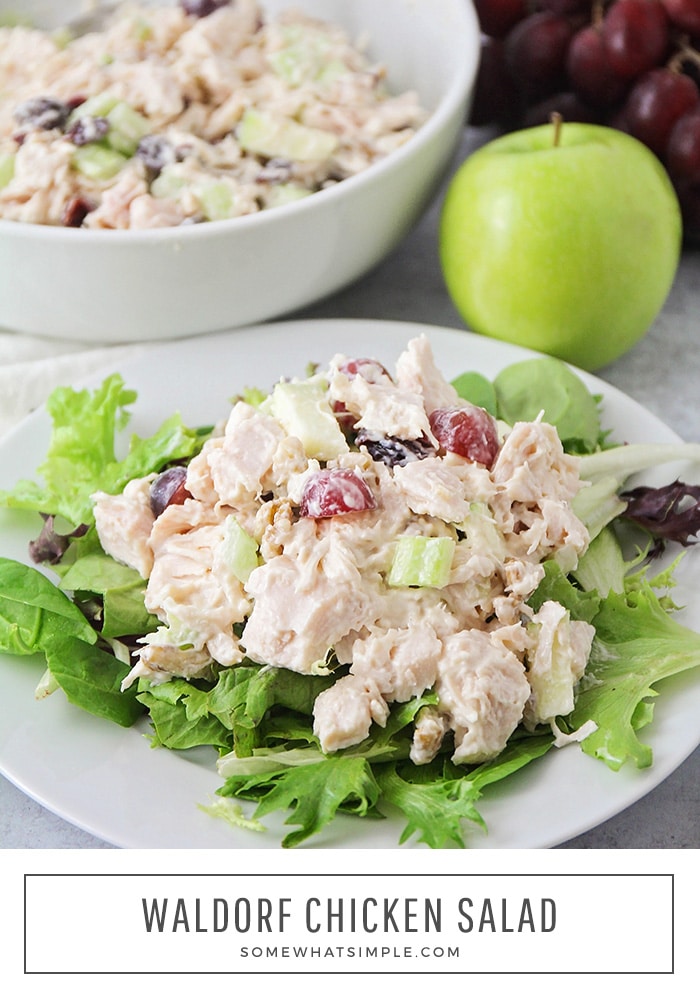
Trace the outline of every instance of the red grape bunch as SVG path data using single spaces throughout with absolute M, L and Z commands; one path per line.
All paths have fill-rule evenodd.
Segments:
M 700 0 L 474 0 L 482 31 L 481 59 L 470 121 L 473 125 L 493 125 L 509 130 L 546 123 L 555 111 L 565 120 L 608 125 L 637 137 L 661 159 L 676 189 L 682 207 L 686 240 L 700 242 Z

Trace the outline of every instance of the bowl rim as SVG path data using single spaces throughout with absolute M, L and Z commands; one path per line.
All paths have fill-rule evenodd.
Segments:
M 0 237 L 14 236 L 47 241 L 72 241 L 87 246 L 108 243 L 150 244 L 173 240 L 190 242 L 206 238 L 208 234 L 222 235 L 228 232 L 243 232 L 252 227 L 258 229 L 301 212 L 309 214 L 358 189 L 371 185 L 389 171 L 411 157 L 418 147 L 429 145 L 433 138 L 461 108 L 465 111 L 469 95 L 475 83 L 480 54 L 480 27 L 472 0 L 457 0 L 451 4 L 451 16 L 456 16 L 464 26 L 464 58 L 436 106 L 410 140 L 364 170 L 329 188 L 313 193 L 312 197 L 306 198 L 257 213 L 199 224 L 162 227 L 136 230 L 83 229 L 0 219 Z

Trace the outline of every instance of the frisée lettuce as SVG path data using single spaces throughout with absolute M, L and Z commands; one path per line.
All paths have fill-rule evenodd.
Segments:
M 36 482 L 25 480 L 0 495 L 3 506 L 34 510 L 44 518 L 44 545 L 34 548 L 43 568 L 0 557 L 0 651 L 26 657 L 34 670 L 38 653 L 45 661 L 37 695 L 61 690 L 74 705 L 121 726 L 147 723 L 152 745 L 178 752 L 209 746 L 222 781 L 216 801 L 200 808 L 236 826 L 262 831 L 264 817 L 282 812 L 290 829 L 282 844 L 292 848 L 325 831 L 339 813 L 375 822 L 397 814 L 404 820 L 400 843 L 411 840 L 435 848 L 468 846 L 470 829 L 488 830 L 482 811 L 491 785 L 501 782 L 504 792 L 518 771 L 571 743 L 613 769 L 651 766 L 654 754 L 638 735 L 650 722 L 664 679 L 700 667 L 700 635 L 676 621 L 672 597 L 675 566 L 654 570 L 655 539 L 691 546 L 700 525 L 697 487 L 675 486 L 666 505 L 661 495 L 646 493 L 645 519 L 624 516 L 633 503 L 627 488 L 629 476 L 666 462 L 699 459 L 700 445 L 614 445 L 600 422 L 600 402 L 567 366 L 552 359 L 536 359 L 511 366 L 492 380 L 470 371 L 452 383 L 464 401 L 488 410 L 506 431 L 522 421 L 547 421 L 579 464 L 583 484 L 572 504 L 591 541 L 572 567 L 555 552 L 544 558 L 526 604 L 531 630 L 546 629 L 546 608 L 559 607 L 561 621 L 585 623 L 595 631 L 584 672 L 574 685 L 573 709 L 549 719 L 525 713 L 501 749 L 488 759 L 455 762 L 449 735 L 429 760 L 416 760 L 415 734 L 439 725 L 446 695 L 436 681 L 387 703 L 384 715 L 375 708 L 365 733 L 329 751 L 314 719 L 314 707 L 340 684 L 352 686 L 354 665 L 333 649 L 308 672 L 242 656 L 234 663 L 209 662 L 190 674 L 134 675 L 134 661 L 144 643 L 167 643 L 176 632 L 179 663 L 195 656 L 198 636 L 172 612 L 167 624 L 145 604 L 146 579 L 104 551 L 95 522 L 94 496 L 120 493 L 129 483 L 190 462 L 212 443 L 211 429 L 190 429 L 175 414 L 148 438 L 124 437 L 135 396 L 115 374 L 94 390 L 57 389 L 47 405 L 54 429 Z M 504 542 L 485 502 L 476 500 L 458 529 L 401 535 L 394 550 L 393 581 L 387 566 L 388 587 L 415 595 L 417 609 L 426 592 L 455 586 L 449 570 L 457 555 L 480 546 L 485 557 Z M 271 555 L 253 526 L 232 518 L 222 535 L 221 551 L 229 568 L 225 586 L 255 588 L 256 572 Z M 274 391 L 246 391 L 245 413 L 273 411 Z M 337 419 L 337 440 L 347 440 L 347 413 L 324 405 L 324 420 Z M 401 470 L 404 445 L 396 435 L 379 444 Z M 291 515 L 300 502 L 295 478 L 290 477 Z M 318 372 L 312 379 L 314 398 L 326 392 Z M 277 398 L 304 394 L 304 390 L 277 390 Z M 553 631 L 554 657 L 565 633 Z M 234 638 L 240 638 L 243 622 L 234 626 Z M 417 463 L 428 452 L 423 441 Z

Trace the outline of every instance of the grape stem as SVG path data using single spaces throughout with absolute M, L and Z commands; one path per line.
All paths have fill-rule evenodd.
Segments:
M 682 72 L 684 63 L 688 62 L 700 67 L 700 52 L 691 45 L 689 36 L 683 35 L 679 41 L 679 46 L 677 51 L 669 61 L 667 65 L 670 70 L 677 72 Z
M 563 119 L 561 113 L 555 111 L 550 114 L 550 121 L 553 126 L 554 131 L 553 138 L 553 146 L 557 148 L 560 144 L 561 131 Z

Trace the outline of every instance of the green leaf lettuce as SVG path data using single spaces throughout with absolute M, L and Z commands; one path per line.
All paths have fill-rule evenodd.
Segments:
M 640 741 L 637 732 L 653 718 L 653 700 L 657 695 L 656 685 L 665 678 L 700 666 L 700 636 L 671 617 L 649 582 L 638 575 L 624 594 L 609 593 L 593 622 L 596 634 L 589 662 L 574 709 L 566 721 L 575 729 L 592 719 L 598 728 L 582 742 L 582 749 L 587 753 L 606 762 L 613 770 L 618 770 L 629 759 L 642 769 L 651 765 L 653 757 L 651 748 Z
M 0 492 L 0 504 L 62 516 L 73 526 L 93 523 L 91 495 L 98 490 L 116 494 L 132 479 L 159 469 L 172 461 L 191 456 L 200 444 L 197 433 L 185 427 L 177 414 L 167 419 L 153 435 L 144 439 L 132 435 L 126 458 L 119 460 L 116 453 L 117 436 L 130 420 L 127 406 L 135 401 L 136 393 L 126 388 L 120 375 L 115 374 L 106 378 L 98 389 L 78 391 L 64 386 L 53 391 L 47 402 L 47 409 L 52 420 L 52 433 L 46 458 L 36 471 L 44 483 L 21 479 L 12 490 Z

